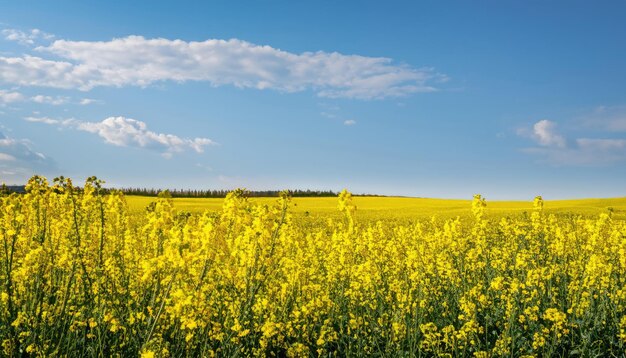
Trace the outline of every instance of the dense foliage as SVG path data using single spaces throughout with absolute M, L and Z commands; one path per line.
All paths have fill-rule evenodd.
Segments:
M 8 194 L 0 197 L 0 336 L 2 355 L 125 356 L 345 356 L 368 355 L 391 356 L 543 356 L 572 354 L 582 356 L 622 354 L 626 337 L 626 222 L 613 219 L 610 212 L 595 218 L 545 215 L 541 198 L 535 198 L 535 211 L 529 216 L 486 218 L 484 199 L 476 195 L 468 219 L 418 220 L 409 224 L 386 220 L 360 222 L 348 191 L 339 194 L 338 207 L 342 219 L 317 220 L 314 226 L 291 218 L 289 195 L 283 195 L 272 205 L 252 204 L 239 189 L 227 195 L 221 212 L 193 215 L 175 210 L 171 198 L 160 197 L 139 217 L 129 215 L 124 195 L 118 192 L 103 194 L 99 180 L 90 177 L 81 190 L 74 187 L 69 179 L 59 178 L 51 185 L 42 177 L 31 178 L 25 195 Z

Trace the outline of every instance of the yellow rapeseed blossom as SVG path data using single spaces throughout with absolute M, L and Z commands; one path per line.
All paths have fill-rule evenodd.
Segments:
M 509 356 L 618 355 L 626 348 L 626 227 L 617 210 L 598 216 L 553 212 L 540 196 L 528 203 L 529 212 L 497 213 L 479 194 L 453 217 L 416 218 L 397 215 L 406 208 L 376 211 L 375 216 L 357 216 L 355 199 L 346 189 L 339 194 L 334 212 L 318 216 L 299 213 L 287 192 L 274 201 L 249 199 L 245 190 L 234 190 L 222 201 L 220 210 L 194 213 L 179 210 L 165 192 L 141 210 L 132 211 L 122 193 L 105 191 L 100 180 L 91 176 L 80 189 L 67 178 L 56 178 L 51 184 L 44 177 L 32 177 L 24 194 L 0 195 L 0 336 L 2 355 L 79 356 L 89 352 L 100 355 L 156 357 L 181 356 L 428 356 L 478 357 Z

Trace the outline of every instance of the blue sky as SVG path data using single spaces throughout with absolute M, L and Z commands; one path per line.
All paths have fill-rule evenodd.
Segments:
M 0 181 L 21 184 L 32 174 L 71 176 L 77 183 L 94 174 L 113 186 L 166 187 L 172 188 L 333 189 L 349 188 L 352 192 L 466 199 L 479 192 L 489 199 L 573 198 L 626 196 L 626 27 L 626 4 L 622 1 L 591 3 L 587 1 L 379 2 L 318 1 L 198 2 L 97 1 L 0 2 Z

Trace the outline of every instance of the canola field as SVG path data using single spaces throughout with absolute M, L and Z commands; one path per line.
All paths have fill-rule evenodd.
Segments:
M 527 202 L 487 202 L 479 194 L 472 200 L 450 200 L 353 197 L 345 190 L 336 198 L 247 198 L 241 189 L 230 193 L 226 199 L 126 198 L 120 193 L 102 194 L 100 181 L 92 177 L 79 189 L 66 177 L 50 183 L 40 177 L 30 179 L 26 194 L 3 195 L 0 199 L 0 335 L 2 356 L 140 356 L 144 357 L 215 356 L 224 357 L 445 356 L 450 357 L 551 356 L 623 356 L 626 345 L 626 199 L 598 199 L 552 202 L 537 197 Z
M 371 221 L 395 219 L 406 219 L 410 221 L 418 219 L 429 219 L 433 217 L 448 218 L 462 217 L 472 215 L 470 211 L 472 200 L 436 199 L 427 198 L 354 196 L 352 200 L 357 209 L 357 215 L 360 221 Z M 626 219 L 626 198 L 558 200 L 547 201 L 543 211 L 548 214 L 563 215 L 579 215 L 589 217 L 596 217 L 611 210 L 613 218 Z M 337 217 L 342 215 L 337 209 L 337 198 L 327 197 L 297 197 L 291 199 L 290 213 L 297 217 L 310 216 L 314 218 Z M 533 197 L 527 201 L 500 201 L 490 202 L 485 214 L 489 217 L 511 216 L 529 214 L 533 211 Z M 224 199 L 214 198 L 174 198 L 173 202 L 177 210 L 198 214 L 208 211 L 216 212 L 221 211 Z M 150 203 L 155 201 L 154 197 L 128 196 L 126 198 L 131 213 L 142 214 Z M 276 202 L 276 198 L 251 198 L 247 200 L 253 204 L 270 205 Z

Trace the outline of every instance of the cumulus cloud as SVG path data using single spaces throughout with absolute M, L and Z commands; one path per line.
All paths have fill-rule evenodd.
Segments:
M 33 149 L 33 145 L 29 140 L 12 138 L 6 136 L 0 132 L 0 175 L 4 181 L 9 181 L 9 183 L 22 183 L 29 177 L 34 174 L 41 174 L 56 167 L 55 163 L 52 159 Z
M 86 75 L 79 70 L 76 70 L 72 63 L 61 61 L 48 60 L 28 55 L 21 57 L 0 57 L 0 81 L 23 86 L 40 86 L 45 87 L 68 88 L 79 87 L 83 86 L 83 81 L 79 78 Z
M 349 119 L 351 120 L 346 120 L 342 123 L 344 123 L 344 125 L 349 126 L 355 125 L 357 122 L 355 120 Z
M 548 120 L 542 120 L 534 124 L 531 137 L 537 142 L 538 146 L 521 149 L 523 152 L 538 156 L 547 162 L 557 165 L 580 165 L 584 166 L 595 165 L 603 165 L 626 160 L 626 139 L 606 138 L 577 138 L 569 141 L 569 146 L 566 139 L 555 131 L 556 124 Z M 520 134 L 524 134 L 523 130 Z
M 38 29 L 32 29 L 29 31 L 23 31 L 15 29 L 4 29 L 0 31 L 0 32 L 5 39 L 10 41 L 14 41 L 24 45 L 33 45 L 36 41 L 41 40 L 49 40 L 55 37 Z
M 175 135 L 169 134 L 158 133 L 148 130 L 146 123 L 129 118 L 121 117 L 109 117 L 100 122 L 81 122 L 77 124 L 77 129 L 97 134 L 108 143 L 120 146 L 127 146 L 132 145 L 142 147 L 153 148 L 163 150 L 168 153 L 176 152 L 180 152 L 189 147 L 199 153 L 204 152 L 204 146 L 216 144 L 208 138 L 181 138 Z
M 562 148 L 566 145 L 565 139 L 560 135 L 555 132 L 556 126 L 554 122 L 544 119 L 537 122 L 533 125 L 533 135 L 540 145 L 545 146 L 554 146 Z
M 175 153 L 179 153 L 189 149 L 193 150 L 198 153 L 203 153 L 206 146 L 216 145 L 217 143 L 207 138 L 198 137 L 194 138 L 184 138 L 171 134 L 157 133 L 149 130 L 146 122 L 120 116 L 118 117 L 109 117 L 99 122 L 80 121 L 72 118 L 68 119 L 54 119 L 46 117 L 24 117 L 26 121 L 43 123 L 53 125 L 57 125 L 95 134 L 102 138 L 106 143 L 118 146 L 131 146 L 156 150 L 161 152 L 164 157 L 169 158 Z
M 25 86 L 40 86 L 62 88 L 75 88 L 86 91 L 99 86 L 146 86 L 161 81 L 206 81 L 215 86 L 230 85 L 243 88 L 270 89 L 285 92 L 314 90 L 320 97 L 370 99 L 405 96 L 412 93 L 436 91 L 435 84 L 445 80 L 445 76 L 437 73 L 431 68 L 418 68 L 396 63 L 389 58 L 346 55 L 335 52 L 316 52 L 292 53 L 271 47 L 258 45 L 236 39 L 226 40 L 213 39 L 200 42 L 162 39 L 147 39 L 141 36 L 130 36 L 109 41 L 78 41 L 58 40 L 47 46 L 35 49 L 41 54 L 51 54 L 60 59 L 53 60 L 27 54 L 21 57 L 0 57 L 0 81 Z

